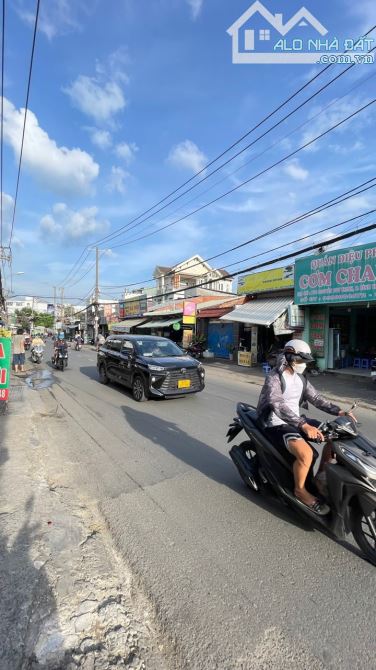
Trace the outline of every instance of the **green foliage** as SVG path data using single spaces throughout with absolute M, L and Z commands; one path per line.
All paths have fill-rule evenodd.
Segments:
M 31 308 L 27 307 L 15 311 L 16 321 L 26 330 L 30 329 L 31 321 L 32 321 L 34 326 L 41 326 L 47 328 L 53 328 L 54 317 L 50 314 L 33 312 Z
M 35 315 L 34 324 L 36 326 L 40 326 L 51 329 L 53 327 L 54 319 L 53 315 L 42 313 Z

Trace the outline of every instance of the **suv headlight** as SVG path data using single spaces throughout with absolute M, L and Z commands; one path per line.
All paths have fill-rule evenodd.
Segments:
M 149 363 L 148 368 L 149 370 L 157 372 L 161 372 L 166 370 L 167 369 L 161 366 L 150 365 Z

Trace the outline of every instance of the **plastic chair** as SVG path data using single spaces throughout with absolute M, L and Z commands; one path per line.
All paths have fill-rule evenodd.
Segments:
M 354 358 L 353 365 L 354 368 L 360 368 L 361 366 L 361 359 L 359 358 Z
M 362 358 L 361 361 L 361 368 L 363 369 L 367 369 L 368 371 L 369 365 L 369 359 L 366 359 Z

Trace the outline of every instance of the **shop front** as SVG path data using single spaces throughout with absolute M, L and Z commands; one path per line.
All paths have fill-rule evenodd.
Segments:
M 321 369 L 340 369 L 351 368 L 367 371 L 370 367 L 370 360 L 376 356 L 376 243 L 332 251 L 304 258 L 296 262 L 295 303 L 306 309 L 306 328 L 303 335 L 310 343 L 313 352 Z
M 257 297 L 220 318 L 222 322 L 235 322 L 239 324 L 238 364 L 250 366 L 266 363 L 271 352 L 277 352 L 281 350 L 285 342 L 292 337 L 296 330 L 288 321 L 295 315 L 292 296 L 280 296 L 276 297 Z M 297 329 L 302 329 L 302 325 L 299 323 Z
M 293 306 L 294 282 L 294 266 L 286 266 L 244 276 L 239 281 L 238 294 L 246 297 L 248 301 L 222 317 L 221 321 L 238 323 L 237 363 L 242 366 L 253 366 L 267 363 L 271 353 L 278 353 L 283 347 L 284 343 L 296 333 L 302 331 L 304 314 Z

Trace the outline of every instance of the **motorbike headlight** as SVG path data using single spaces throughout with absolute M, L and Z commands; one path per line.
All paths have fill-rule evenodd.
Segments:
M 157 372 L 162 372 L 166 370 L 167 369 L 161 366 L 151 365 L 149 364 L 148 366 L 149 370 Z

